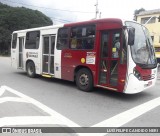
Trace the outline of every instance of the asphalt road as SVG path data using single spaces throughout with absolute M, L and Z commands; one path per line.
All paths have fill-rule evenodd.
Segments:
M 55 79 L 50 79 L 39 76 L 36 78 L 31 78 L 27 77 L 26 73 L 20 70 L 16 70 L 11 67 L 10 58 L 6 57 L 0 57 L 0 85 L 1 89 L 0 93 L 0 127 L 10 125 L 14 126 L 16 123 L 5 124 L 2 119 L 9 117 L 6 119 L 13 119 L 13 117 L 18 117 L 20 116 L 25 117 L 25 120 L 29 120 L 27 117 L 35 117 L 35 118 L 30 118 L 36 121 L 31 125 L 43 125 L 36 117 L 41 119 L 48 125 L 53 125 L 57 124 L 59 118 L 64 121 L 62 125 L 74 126 L 74 122 L 77 126 L 88 127 L 93 126 L 97 126 L 104 121 L 106 127 L 107 121 L 118 115 L 122 118 L 131 111 L 130 110 L 141 105 L 144 110 L 147 109 L 144 113 L 139 113 L 139 114 L 134 111 L 135 117 L 132 119 L 123 119 L 127 122 L 120 123 L 119 126 L 124 127 L 160 127 L 160 109 L 159 105 L 160 89 L 160 80 L 157 80 L 156 85 L 152 88 L 138 94 L 130 95 L 123 94 L 101 89 L 95 87 L 93 92 L 88 93 L 78 90 L 75 84 L 71 82 Z M 50 122 L 50 116 L 53 117 L 54 115 L 57 117 L 57 121 L 55 124 Z M 149 105 L 154 106 L 149 109 L 150 106 L 144 105 L 141 104 L 146 104 L 152 100 L 155 100 Z M 107 134 L 110 135 L 121 135 L 119 134 Z M 27 123 L 22 125 L 29 125 L 29 121 Z M 65 122 L 69 121 L 71 122 L 65 124 Z M 125 112 L 127 112 L 126 114 L 120 114 Z M 5 89 L 7 89 L 2 93 L 1 92 Z M 158 98 L 158 102 L 155 99 Z M 122 120 L 118 118 L 119 121 Z M 42 117 L 46 117 L 45 119 Z

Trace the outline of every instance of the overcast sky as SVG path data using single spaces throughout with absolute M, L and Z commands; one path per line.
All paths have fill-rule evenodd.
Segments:
M 95 5 L 97 0 L 0 0 L 0 2 L 14 6 L 23 6 L 28 8 L 35 9 L 39 10 L 45 14 L 50 17 L 52 17 L 53 22 L 57 24 L 59 22 L 65 23 L 70 22 L 88 20 L 95 18 Z M 133 16 L 134 10 L 138 9 L 143 8 L 147 10 L 158 9 L 160 8 L 160 3 L 156 0 L 98 0 L 99 5 L 98 6 L 99 11 L 102 13 L 100 18 L 109 18 L 107 17 L 116 18 L 120 18 L 129 20 L 133 20 Z M 60 9 L 58 10 L 53 10 L 55 9 Z M 41 7 L 43 8 L 38 8 Z M 65 10 L 67 11 L 62 11 Z M 74 12 L 69 12 L 72 11 Z

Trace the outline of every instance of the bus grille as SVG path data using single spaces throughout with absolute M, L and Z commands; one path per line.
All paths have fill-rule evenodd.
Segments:
M 155 74 L 151 74 L 153 75 L 148 75 L 142 76 L 142 80 L 146 81 L 149 80 L 154 79 L 155 78 Z

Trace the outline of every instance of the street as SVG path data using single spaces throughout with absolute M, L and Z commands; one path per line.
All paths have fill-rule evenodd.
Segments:
M 75 83 L 67 81 L 56 79 L 45 78 L 37 75 L 37 78 L 29 78 L 26 73 L 21 70 L 12 69 L 9 57 L 0 57 L 0 127 L 7 126 L 25 126 L 29 125 L 36 126 L 55 126 L 59 125 L 73 127 L 92 127 L 90 126 L 99 127 L 160 127 L 160 106 L 160 80 L 157 80 L 156 85 L 152 88 L 140 93 L 131 95 L 124 94 L 118 93 L 111 91 L 98 88 L 94 88 L 94 91 L 89 93 L 78 90 Z M 119 134 L 107 134 L 110 135 L 121 135 Z M 112 126 L 108 126 L 109 121 Z M 157 135 L 153 133 L 149 135 Z M 128 135 L 126 134 L 120 134 L 123 135 Z

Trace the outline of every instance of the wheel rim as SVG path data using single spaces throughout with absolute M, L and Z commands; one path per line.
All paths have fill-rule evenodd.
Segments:
M 87 86 L 89 82 L 89 80 L 88 75 L 84 74 L 80 75 L 79 79 L 79 83 L 83 86 Z

